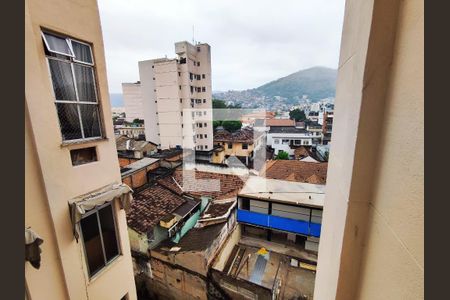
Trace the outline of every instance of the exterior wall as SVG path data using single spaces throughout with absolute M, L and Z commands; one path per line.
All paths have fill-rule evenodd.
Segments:
M 145 132 L 146 140 L 152 142 L 156 144 L 160 144 L 159 132 L 159 128 L 157 125 L 158 122 L 157 109 L 155 101 L 156 97 L 155 93 L 154 72 L 154 60 L 148 60 L 146 61 L 141 61 L 138 63 L 139 67 L 139 74 L 141 82 L 141 88 L 143 103 L 143 115 L 145 127 Z
M 57 263 L 55 253 L 48 252 L 50 262 L 45 260 L 43 264 L 53 264 L 53 273 L 55 277 L 55 285 L 62 276 L 66 286 L 50 290 L 62 297 L 58 299 L 120 299 L 128 292 L 130 299 L 136 299 L 136 295 L 130 251 L 126 227 L 125 212 L 114 206 L 122 255 L 93 278 L 89 279 L 86 269 L 86 264 L 81 242 L 77 243 L 73 237 L 68 208 L 68 200 L 114 182 L 121 183 L 115 145 L 108 93 L 102 37 L 98 9 L 96 1 L 64 1 L 49 0 L 45 1 L 26 1 L 25 20 L 25 56 L 26 66 L 25 79 L 26 83 L 25 97 L 32 134 L 29 134 L 35 145 L 35 152 L 25 160 L 29 165 L 33 159 L 40 167 L 41 174 L 39 177 L 41 190 L 35 190 L 31 180 L 28 194 L 34 198 L 25 200 L 35 202 L 34 195 L 41 198 L 45 194 L 48 205 L 47 212 L 51 219 L 25 220 L 30 225 L 38 228 L 52 225 L 54 232 L 44 231 L 40 234 L 47 244 L 59 252 Z M 87 142 L 80 145 L 63 145 L 54 100 L 51 81 L 41 35 L 41 27 L 74 37 L 92 43 L 100 105 L 100 113 L 107 139 Z M 69 150 L 81 147 L 96 146 L 99 159 L 98 162 L 72 167 Z M 31 298 L 42 288 L 43 278 L 48 278 L 44 272 L 37 275 L 28 269 L 25 275 Z
M 424 255 L 423 155 L 423 120 L 424 62 L 423 1 L 358 1 L 348 0 L 346 6 L 334 114 L 332 151 L 330 153 L 322 235 L 319 246 L 318 265 L 314 295 L 315 299 L 424 299 Z
M 295 149 L 291 149 L 290 144 L 282 144 L 282 139 L 297 140 L 301 140 L 300 145 L 294 145 L 296 146 L 300 146 L 302 145 L 309 146 L 313 144 L 313 141 L 311 136 L 315 134 L 313 133 L 310 135 L 300 134 L 272 134 L 268 133 L 267 136 L 267 145 L 269 145 L 275 150 L 274 154 L 277 155 L 279 151 L 283 151 L 289 153 L 289 155 L 294 155 L 294 153 Z M 279 144 L 275 144 L 274 142 L 275 138 L 279 140 Z M 316 138 L 320 138 L 320 134 L 318 134 Z
M 223 270 L 228 259 L 234 247 L 234 246 L 238 244 L 241 237 L 241 226 L 236 226 L 232 233 L 231 233 L 230 237 L 226 242 L 221 249 L 219 254 L 218 254 L 215 262 L 213 268 L 219 271 L 223 271 Z
M 147 281 L 147 288 L 151 294 L 158 295 L 165 299 L 207 299 L 207 287 L 205 278 L 193 274 L 167 264 L 153 258 L 149 261 L 151 262 L 153 278 Z
M 224 162 L 225 158 L 225 150 L 218 152 L 214 152 L 212 156 L 211 161 L 213 163 L 222 164 Z
M 130 242 L 130 247 L 132 251 L 135 251 L 143 254 L 147 254 L 149 245 L 148 242 L 146 235 L 139 233 L 129 227 L 128 228 L 128 235 Z
M 122 167 L 126 166 L 138 160 L 139 159 L 128 158 L 124 158 L 120 157 L 118 158 L 119 162 L 119 166 Z
M 144 119 L 143 110 L 143 101 L 141 89 L 141 85 L 138 83 L 122 83 L 122 87 L 124 106 L 126 118 L 126 121 L 131 122 L 135 119 Z
M 384 123 L 381 136 L 379 154 L 381 158 L 376 173 L 374 192 L 369 207 L 369 225 L 367 233 L 366 248 L 363 253 L 358 296 L 359 299 L 376 299 L 382 295 L 386 299 L 424 299 L 424 293 L 424 158 L 424 1 L 403 1 L 401 5 L 392 67 L 386 99 Z
M 245 157 L 249 157 L 251 152 L 254 150 L 254 145 L 249 143 L 248 144 L 248 149 L 242 149 L 242 144 L 244 143 L 238 143 L 236 142 L 232 143 L 232 149 L 228 148 L 228 143 L 224 142 L 223 141 L 224 154 L 227 155 L 232 155 Z
M 124 135 L 131 138 L 135 138 L 139 137 L 140 134 L 145 134 L 145 127 L 138 127 L 126 126 L 122 126 L 124 127 L 119 127 L 115 129 L 117 130 L 120 135 Z M 133 119 L 130 120 L 130 122 L 134 120 L 135 118 L 134 116 Z
M 28 289 L 34 299 L 68 299 L 68 293 L 61 262 L 50 212 L 45 191 L 45 187 L 42 180 L 42 176 L 32 135 L 32 131 L 27 111 L 25 113 L 25 155 L 26 159 L 25 170 L 25 227 L 29 226 L 43 238 L 44 242 L 41 246 L 42 251 L 41 256 L 41 266 L 39 270 L 34 269 L 29 263 L 25 263 L 25 276 Z

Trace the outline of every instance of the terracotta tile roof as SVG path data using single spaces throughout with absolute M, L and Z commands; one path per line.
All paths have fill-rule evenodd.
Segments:
M 253 143 L 254 137 L 254 135 L 253 128 L 247 127 L 245 127 L 240 129 L 235 132 L 231 133 L 226 130 L 222 129 L 217 130 L 214 134 L 214 141 L 217 142 L 240 142 Z
M 162 218 L 171 213 L 184 203 L 187 201 L 181 196 L 174 193 L 158 184 L 152 186 L 139 192 L 134 195 L 134 200 L 128 213 L 127 214 L 127 222 L 129 227 L 141 233 L 148 233 Z
M 277 126 L 295 126 L 295 120 L 287 119 L 267 119 L 266 122 L 266 126 L 272 127 Z
M 302 146 L 295 149 L 294 152 L 295 159 L 299 159 L 305 157 L 311 156 L 310 152 L 304 147 Z
M 150 142 L 144 141 L 138 141 L 132 138 L 128 138 L 128 137 L 121 135 L 123 136 L 117 136 L 116 139 L 116 147 L 118 151 L 134 150 L 138 150 L 141 151 L 145 149 L 143 148 L 148 148 L 150 150 L 154 150 L 156 149 L 156 145 Z
M 239 176 L 235 175 L 217 173 L 198 171 L 184 171 L 189 173 L 186 184 L 183 181 L 183 171 L 181 168 L 177 168 L 171 176 L 167 176 L 158 180 L 158 183 L 170 189 L 174 192 L 180 195 L 184 192 L 189 195 L 199 198 L 201 196 L 207 196 L 213 199 L 227 199 L 236 196 L 241 188 L 243 187 L 244 183 Z M 195 179 L 215 179 L 220 180 L 219 186 L 216 183 L 206 182 L 199 183 L 192 180 Z M 179 187 L 183 186 L 183 190 Z
M 318 184 L 326 184 L 327 169 L 328 163 L 322 163 L 306 162 L 294 160 L 271 160 L 266 163 L 265 172 L 263 172 L 262 176 L 267 178 L 291 181 L 307 183 Z

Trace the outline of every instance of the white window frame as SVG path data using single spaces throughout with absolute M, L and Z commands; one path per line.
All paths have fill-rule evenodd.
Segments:
M 61 35 L 50 33 L 44 30 L 41 33 L 47 49 L 49 52 L 61 55 L 67 57 L 71 57 L 71 59 L 66 60 L 61 58 L 49 56 L 46 55 L 47 65 L 49 74 L 49 78 L 52 85 L 51 89 L 54 99 L 55 104 L 59 103 L 66 104 L 77 104 L 77 109 L 80 126 L 81 134 L 82 137 L 78 139 L 72 139 L 64 140 L 62 129 L 58 115 L 58 119 L 62 141 L 64 144 L 68 144 L 80 142 L 88 142 L 88 141 L 101 139 L 105 137 L 102 119 L 101 110 L 97 88 L 97 80 L 94 68 L 94 57 L 92 51 L 92 47 L 90 44 L 66 37 L 65 39 L 73 55 L 71 56 L 65 53 L 60 53 L 60 52 L 51 50 L 46 40 L 44 33 L 62 38 L 64 38 Z M 55 60 L 70 64 L 72 76 L 74 80 L 74 87 L 76 100 L 59 100 L 57 99 L 54 91 L 52 75 L 50 67 L 50 60 Z M 90 66 L 92 73 L 95 97 L 95 101 L 79 101 L 79 98 L 74 68 L 74 64 Z M 79 104 L 97 105 L 98 119 L 100 134 L 99 136 L 85 138 L 85 136 L 83 124 L 81 116 L 81 109 Z M 76 60 L 71 43 L 72 40 L 81 44 L 89 46 L 91 54 L 92 63 L 85 62 Z
M 75 56 L 71 43 L 69 38 L 60 36 L 60 35 L 55 34 L 47 32 L 41 31 L 41 35 L 44 41 L 46 47 L 49 52 L 65 56 L 68 56 L 74 58 Z M 45 32 L 46 33 L 65 40 L 68 46 L 71 53 L 71 55 L 57 51 L 51 49 L 45 36 Z
M 78 40 L 70 39 L 69 38 L 71 47 L 72 45 L 73 40 L 74 42 L 88 46 L 90 51 L 92 62 L 92 63 L 85 62 L 77 60 L 75 54 L 73 50 L 73 47 L 71 48 L 74 54 L 73 61 L 84 64 L 88 65 L 93 66 L 95 65 L 94 56 L 92 50 L 92 46 L 89 44 Z

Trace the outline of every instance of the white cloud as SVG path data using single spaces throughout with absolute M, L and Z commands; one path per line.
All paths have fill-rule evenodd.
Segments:
M 244 89 L 256 87 L 270 81 L 308 67 L 319 65 L 337 68 L 344 8 L 344 0 L 247 0 L 243 1 L 231 0 L 99 0 L 99 5 L 106 56 L 110 92 L 121 92 L 121 82 L 135 82 L 139 79 L 137 63 L 141 60 L 167 56 L 175 58 L 174 43 L 183 40 L 192 41 L 192 26 L 195 25 L 195 40 L 210 43 L 212 54 L 212 78 L 213 90 Z

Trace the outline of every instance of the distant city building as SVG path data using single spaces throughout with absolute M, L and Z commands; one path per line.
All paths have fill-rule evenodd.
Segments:
M 115 125 L 115 131 L 117 134 L 126 136 L 130 138 L 134 138 L 137 139 L 145 136 L 145 127 L 141 125 L 136 125 L 124 123 L 121 125 Z
M 139 69 L 142 95 L 143 99 L 143 117 L 145 121 L 145 134 L 147 140 L 160 145 L 161 149 L 180 147 L 195 149 L 201 151 L 211 151 L 213 147 L 212 106 L 211 75 L 211 59 L 210 46 L 205 43 L 193 45 L 187 42 L 177 42 L 175 46 L 175 51 L 178 57 L 173 59 L 163 58 L 148 60 L 139 62 Z M 193 109 L 187 113 L 183 115 L 183 109 Z
M 131 122 L 136 119 L 144 120 L 143 107 L 143 99 L 140 81 L 135 83 L 122 83 L 122 89 L 124 106 L 124 110 L 126 118 L 126 121 Z

